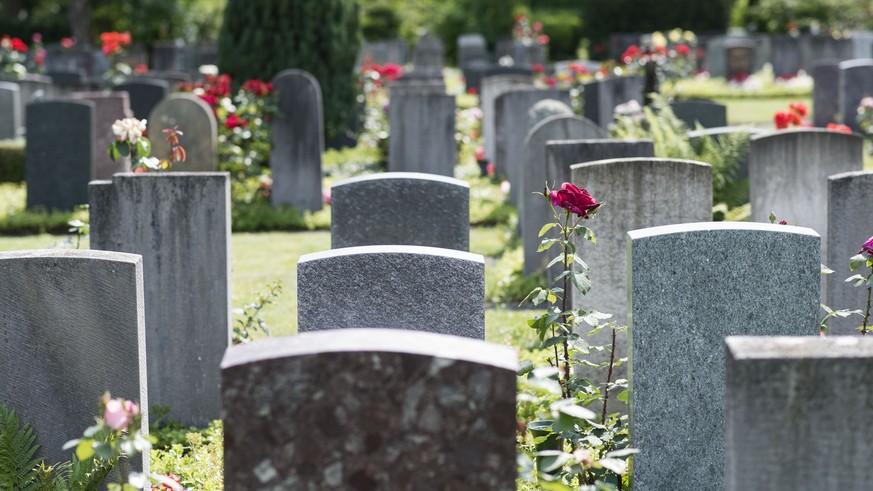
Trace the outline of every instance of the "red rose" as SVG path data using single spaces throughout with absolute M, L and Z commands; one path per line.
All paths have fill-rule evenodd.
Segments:
M 801 117 L 805 117 L 808 113 L 808 108 L 803 103 L 797 102 L 789 104 L 789 110 L 794 113 L 798 114 Z
M 27 52 L 28 49 L 26 44 L 19 38 L 16 37 L 11 39 L 11 46 L 13 50 L 23 53 Z
M 551 77 L 546 77 L 545 81 L 546 85 L 550 87 L 554 87 L 556 85 L 556 81 L 555 78 Z
M 782 112 L 777 112 L 774 116 L 774 122 L 777 129 L 783 129 L 788 128 L 791 121 L 791 117 L 788 113 Z
M 846 125 L 833 123 L 829 123 L 826 127 L 827 130 L 837 132 L 845 133 L 849 134 L 853 133 L 852 129 Z
M 583 75 L 588 73 L 585 67 L 577 63 L 574 63 L 570 65 L 570 70 L 580 75 Z
M 467 89 L 467 94 L 473 95 L 477 95 L 478 93 L 478 91 L 476 87 L 471 87 Z
M 65 49 L 69 49 L 72 48 L 75 44 L 75 39 L 70 37 L 66 37 L 61 39 L 60 43 L 61 47 Z
M 591 197 L 587 190 L 581 189 L 570 183 L 564 182 L 559 190 L 552 190 L 549 195 L 552 205 L 560 207 L 587 219 L 601 204 Z
M 235 114 L 230 114 L 227 118 L 225 122 L 225 126 L 229 129 L 233 129 L 239 127 L 247 127 L 248 123 L 249 122 Z
M 538 36 L 537 40 L 539 45 L 545 45 L 549 44 L 550 40 L 549 36 L 544 34 Z
M 543 73 L 545 70 L 544 66 L 541 64 L 537 63 L 532 66 L 532 69 L 534 73 Z
M 680 44 L 675 47 L 676 52 L 680 55 L 682 56 L 686 56 L 690 54 L 690 47 L 684 44 Z

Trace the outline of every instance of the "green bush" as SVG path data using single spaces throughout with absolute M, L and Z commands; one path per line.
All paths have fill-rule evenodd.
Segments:
M 0 140 L 0 182 L 12 182 L 19 183 L 25 180 L 25 140 Z
M 355 0 L 278 0 L 267 2 L 244 0 L 228 0 L 219 39 L 219 65 L 222 71 L 230 74 L 234 81 L 254 79 L 269 80 L 280 71 L 290 68 L 298 68 L 309 72 L 319 81 L 323 98 L 325 133 L 326 141 L 330 141 L 342 132 L 355 107 L 357 94 L 357 83 L 354 73 L 354 64 L 360 45 L 359 9 Z
M 533 11 L 531 18 L 543 24 L 543 32 L 550 37 L 549 50 L 549 58 L 553 60 L 577 59 L 577 50 L 582 39 L 582 20 L 577 11 L 566 9 L 559 10 L 549 10 Z
M 446 63 L 457 62 L 457 38 L 461 35 L 467 33 L 479 33 L 484 36 L 493 51 L 496 40 L 503 37 L 511 36 L 515 21 L 514 16 L 517 7 L 522 3 L 518 0 L 454 0 L 449 10 L 437 23 L 435 27 L 435 32 L 443 41 L 445 48 Z
M 385 6 L 375 6 L 366 10 L 363 15 L 362 22 L 362 33 L 365 40 L 372 41 L 376 41 L 395 38 L 399 35 L 400 25 L 400 20 L 395 12 L 391 7 Z
M 824 31 L 832 29 L 837 30 L 865 28 L 873 28 L 873 18 L 870 14 L 870 0 L 761 0 L 754 2 L 744 1 L 738 2 L 738 6 L 746 6 L 745 12 L 738 13 L 736 17 L 740 18 L 743 26 L 751 25 L 761 32 L 783 33 L 788 31 L 790 23 L 800 30 L 806 30 L 812 26 L 816 26 Z

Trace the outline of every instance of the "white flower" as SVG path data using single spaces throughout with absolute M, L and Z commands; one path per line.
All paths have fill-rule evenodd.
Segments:
M 126 118 L 121 120 L 116 120 L 112 127 L 113 134 L 118 142 L 126 142 L 132 145 L 137 143 L 147 129 L 147 122 L 145 119 L 141 120 L 134 118 Z
M 161 168 L 161 164 L 159 159 L 155 157 L 145 157 L 140 160 L 144 166 L 150 169 L 156 170 Z

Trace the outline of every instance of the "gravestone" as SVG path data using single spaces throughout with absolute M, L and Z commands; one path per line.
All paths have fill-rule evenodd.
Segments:
M 335 249 L 349 247 L 371 245 L 416 245 L 469 251 L 469 193 L 469 184 L 457 179 L 429 174 L 389 172 L 355 177 L 335 183 L 331 189 L 331 247 Z
M 134 116 L 138 119 L 147 119 L 150 115 L 152 111 L 165 97 L 169 95 L 169 85 L 166 81 L 154 79 L 136 78 L 126 82 L 115 86 L 113 90 L 127 92 L 129 95 L 130 106 Z
M 569 105 L 560 101 L 552 99 L 545 99 L 536 103 L 529 109 L 528 114 L 527 130 L 528 132 L 532 129 L 539 123 L 545 119 L 552 116 L 574 116 L 575 114 Z
M 634 456 L 633 475 L 634 489 L 677 490 L 724 489 L 725 448 L 724 443 L 725 381 L 724 337 L 736 335 L 814 335 L 818 330 L 820 258 L 820 237 L 808 228 L 754 223 L 716 222 L 664 226 L 628 232 L 629 374 L 631 439 L 640 452 Z
M 56 90 L 51 84 L 51 79 L 43 75 L 31 74 L 27 74 L 22 77 L 12 81 L 19 86 L 20 94 L 20 107 L 21 123 L 22 127 L 26 127 L 26 105 L 30 102 L 52 97 L 57 95 Z
M 513 73 L 494 75 L 486 75 L 481 80 L 480 105 L 483 113 L 482 128 L 486 159 L 493 161 L 496 159 L 496 99 L 503 93 L 514 88 L 533 87 L 533 77 L 531 71 L 523 73 Z
M 840 72 L 840 105 L 844 124 L 858 132 L 859 128 L 857 120 L 857 109 L 863 97 L 873 96 L 873 59 L 846 60 L 839 64 Z
M 183 172 L 214 172 L 218 170 L 217 131 L 217 123 L 212 108 L 199 97 L 192 94 L 174 93 L 162 100 L 152 111 L 148 119 L 152 145 L 152 155 L 161 158 L 170 159 L 170 146 L 162 130 L 177 127 L 183 134 L 180 138 L 180 143 L 186 151 L 187 157 L 185 161 L 173 164 L 172 170 Z
M 171 94 L 176 91 L 181 84 L 189 83 L 191 80 L 191 76 L 187 73 L 180 71 L 175 71 L 171 70 L 163 71 L 152 70 L 143 75 L 143 77 L 166 81 L 169 85 Z
M 418 42 L 413 51 L 413 71 L 436 78 L 442 78 L 443 56 L 443 45 L 441 39 L 432 35 L 428 34 L 419 38 Z
M 598 139 L 607 138 L 608 134 L 601 128 L 589 120 L 572 116 L 552 116 L 538 123 L 527 135 L 524 142 L 524 156 L 520 187 L 521 191 L 518 211 L 520 232 L 524 254 L 524 275 L 531 275 L 546 265 L 547 260 L 536 252 L 541 241 L 537 236 L 540 229 L 547 221 L 551 221 L 552 215 L 544 198 L 533 193 L 542 193 L 547 181 L 546 168 L 546 142 L 553 140 Z M 554 184 L 561 186 L 559 182 Z
M 220 384 L 218 366 L 230 339 L 230 214 L 229 175 L 225 173 L 200 173 L 152 172 L 143 174 L 123 173 L 115 174 L 111 181 L 93 181 L 89 187 L 91 248 L 141 254 L 143 258 L 146 328 L 147 333 L 149 397 L 151 405 L 171 405 L 170 419 L 189 425 L 203 426 L 220 417 Z
M 458 67 L 465 68 L 471 62 L 478 61 L 487 63 L 489 57 L 486 39 L 480 34 L 465 34 L 457 37 L 457 47 Z
M 851 32 L 851 56 L 846 58 L 858 59 L 863 58 L 873 58 L 873 32 L 862 30 L 856 30 Z
M 27 141 L 25 163 L 25 174 L 27 185 L 27 209 L 41 207 L 46 209 L 71 210 L 77 206 L 88 202 L 88 182 L 93 178 L 94 138 L 94 103 L 89 101 L 50 100 L 30 103 L 27 107 Z
M 393 85 L 389 89 L 391 103 L 388 110 L 389 124 L 391 131 L 389 139 L 388 170 L 395 172 L 421 172 L 453 177 L 457 156 L 457 144 L 455 140 L 455 97 L 423 87 L 418 91 Z
M 556 100 L 568 105 L 572 102 L 568 90 L 528 88 L 509 89 L 498 97 L 495 102 L 495 127 L 497 172 L 506 174 L 510 183 L 510 199 L 512 203 L 517 204 L 521 194 L 521 176 L 524 153 L 524 140 L 529 130 L 528 122 L 524 116 L 537 102 L 547 99 Z
M 73 450 L 61 450 L 68 440 L 81 437 L 82 431 L 93 424 L 101 396 L 108 390 L 115 396 L 138 402 L 143 418 L 142 430 L 148 433 L 148 410 L 150 402 L 146 387 L 145 326 L 143 314 L 143 265 L 141 256 L 100 251 L 72 250 L 5 252 L 0 253 L 0 372 L 0 404 L 16 411 L 21 419 L 32 425 L 43 457 L 51 464 L 69 460 Z M 148 469 L 148 455 L 146 451 L 144 464 Z
M 275 489 L 308 489 L 405 490 L 418 489 L 502 491 L 516 489 L 515 438 L 516 357 L 512 349 L 490 343 L 430 333 L 373 329 L 354 329 L 337 336 L 328 331 L 254 342 L 229 348 L 222 363 L 223 408 L 225 431 L 225 487 L 236 490 Z
M 367 62 L 383 65 L 389 63 L 403 65 L 407 64 L 408 48 L 406 41 L 399 39 L 389 39 L 378 41 L 364 41 L 361 46 L 356 63 L 356 68 Z
M 756 52 L 757 46 L 754 40 L 736 38 L 725 41 L 725 76 L 729 79 L 741 78 L 750 75 L 755 72 L 756 64 Z
M 22 128 L 20 90 L 17 84 L 0 81 L 0 140 L 17 138 Z
M 614 120 L 614 110 L 618 105 L 634 100 L 641 104 L 643 103 L 644 78 L 639 76 L 630 76 L 628 77 L 614 77 L 593 81 L 585 84 L 583 95 L 585 117 L 593 121 L 603 128 L 607 128 Z
M 685 100 L 671 102 L 670 106 L 675 116 L 685 124 L 689 130 L 695 130 L 698 124 L 704 128 L 722 127 L 727 126 L 727 110 L 726 106 L 710 100 L 700 99 L 689 99 Z
M 114 161 L 109 157 L 107 150 L 109 146 L 116 138 L 112 130 L 112 125 L 118 120 L 133 116 L 129 106 L 128 94 L 124 92 L 76 92 L 71 95 L 73 99 L 90 101 L 94 103 L 95 110 L 94 153 L 94 179 L 110 179 L 115 172 L 130 172 L 130 160 L 126 158 L 120 158 Z
M 478 60 L 467 61 L 461 68 L 465 84 L 465 91 L 468 93 L 481 94 L 481 80 L 485 75 L 491 65 L 488 61 Z
M 67 93 L 76 90 L 80 90 L 84 88 L 88 77 L 87 72 L 83 69 L 72 69 L 68 70 L 60 69 L 54 70 L 47 70 L 46 75 L 51 78 L 53 86 L 62 93 Z
M 304 255 L 298 261 L 297 279 L 299 332 L 327 329 L 339 329 L 368 327 L 417 330 L 484 339 L 484 260 L 482 256 L 454 250 L 417 246 L 394 246 L 388 245 L 344 248 Z
M 866 288 L 852 286 L 844 280 L 860 271 L 850 272 L 848 260 L 859 252 L 865 241 L 873 235 L 873 216 L 866 205 L 873 194 L 873 171 L 856 171 L 829 176 L 827 183 L 827 255 L 824 263 L 835 272 L 826 277 L 827 284 L 825 304 L 834 309 L 866 309 L 867 293 Z M 862 325 L 863 319 L 857 316 L 846 318 L 833 317 L 828 323 L 829 333 L 840 335 L 858 334 L 855 328 Z
M 270 156 L 270 164 L 273 180 L 271 196 L 273 206 L 288 205 L 301 210 L 316 211 L 322 209 L 322 194 L 321 190 L 322 174 L 322 154 L 324 150 L 324 132 L 322 95 L 319 83 L 311 74 L 302 70 L 288 69 L 277 74 L 272 81 L 275 90 L 278 94 L 278 102 L 279 116 L 273 120 L 272 135 L 272 150 Z
M 789 224 L 810 227 L 822 236 L 822 262 L 827 258 L 827 224 L 828 209 L 827 180 L 830 175 L 863 169 L 863 140 L 858 134 L 848 134 L 820 129 L 797 129 L 793 130 L 781 130 L 751 137 L 750 158 L 750 194 L 752 210 L 751 220 L 757 222 L 769 222 L 769 216 L 772 211 L 779 220 L 786 220 Z M 827 298 L 825 284 L 822 278 L 823 298 Z
M 728 337 L 727 344 L 725 437 L 726 469 L 726 491 L 764 489 L 776 491 L 854 489 L 861 483 L 873 482 L 873 469 L 869 464 L 873 456 L 873 448 L 870 443 L 873 437 L 864 408 L 869 407 L 870 395 L 869 373 L 873 366 L 873 340 L 857 337 L 818 338 L 814 337 Z
M 838 60 L 822 60 L 812 65 L 810 72 L 813 79 L 813 126 L 818 127 L 824 127 L 830 123 L 837 122 L 837 115 L 842 115 L 839 108 L 840 82 L 840 69 Z
M 797 74 L 804 66 L 801 50 L 801 45 L 803 41 L 798 37 L 786 34 L 783 35 L 771 35 L 772 52 L 771 63 L 773 67 L 774 75 L 778 77 L 792 76 Z M 749 74 L 752 72 L 745 72 Z
M 515 65 L 532 66 L 536 64 L 545 65 L 548 61 L 548 59 L 545 46 L 538 43 L 532 43 L 516 42 L 512 44 L 511 56 Z

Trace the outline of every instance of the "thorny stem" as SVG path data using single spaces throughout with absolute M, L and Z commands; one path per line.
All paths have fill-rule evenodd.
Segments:
M 570 377 L 569 345 L 566 333 L 563 341 L 564 361 L 564 398 L 568 400 L 571 396 L 569 385 Z M 568 271 L 571 267 L 569 263 L 569 248 L 568 244 L 572 230 L 570 227 L 570 211 L 568 210 L 565 217 L 565 223 L 563 229 L 563 233 L 565 242 L 563 245 L 563 260 L 564 270 Z M 569 275 L 565 275 L 563 279 L 562 311 L 565 325 L 569 324 L 569 314 L 567 313 L 569 290 Z
M 609 366 L 604 391 L 604 398 L 601 419 L 601 424 L 605 426 L 607 414 L 607 408 L 609 397 L 609 386 L 613 373 L 616 345 L 616 331 L 615 327 L 612 327 L 612 340 L 611 345 Z
M 866 336 L 868 329 L 867 328 L 871 310 L 871 293 L 873 293 L 873 287 L 868 287 L 867 303 L 863 325 L 861 333 Z M 873 277 L 873 271 L 867 277 L 868 284 L 872 275 Z

